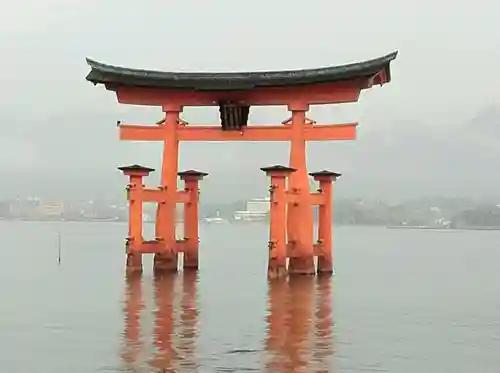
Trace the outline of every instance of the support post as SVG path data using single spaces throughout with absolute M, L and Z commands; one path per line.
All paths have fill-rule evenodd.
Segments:
M 164 133 L 164 144 L 162 164 L 161 183 L 161 187 L 166 193 L 166 197 L 165 201 L 159 203 L 157 211 L 156 227 L 156 240 L 162 242 L 163 248 L 162 253 L 155 254 L 154 261 L 154 272 L 161 271 L 176 272 L 178 268 L 178 255 L 176 246 L 176 202 L 179 142 L 177 131 L 179 124 L 179 115 L 183 108 L 175 104 L 174 106 L 164 105 L 163 110 L 165 114 L 165 120 L 160 125 Z
M 333 221 L 333 183 L 341 174 L 325 170 L 319 172 L 311 173 L 310 174 L 314 179 L 319 182 L 319 192 L 323 197 L 323 201 L 319 206 L 318 229 L 318 248 L 319 246 L 317 271 L 318 275 L 325 274 L 333 274 L 333 237 L 332 233 Z
M 126 243 L 127 258 L 126 265 L 126 273 L 142 272 L 142 255 L 140 251 L 143 243 L 143 192 L 144 188 L 143 183 L 143 177 L 148 176 L 154 169 L 145 167 L 138 165 L 132 165 L 130 166 L 123 166 L 118 168 L 125 175 L 129 177 L 129 183 L 127 186 L 127 198 L 129 202 L 129 231 Z
M 294 103 L 287 106 L 292 113 L 291 120 L 287 125 L 291 126 L 292 130 L 290 149 L 290 166 L 298 171 L 289 176 L 289 188 L 290 192 L 296 195 L 295 202 L 289 203 L 287 212 L 288 226 L 288 237 L 290 246 L 294 254 L 290 258 L 288 271 L 290 275 L 296 274 L 311 275 L 315 274 L 314 262 L 313 229 L 314 222 L 312 206 L 310 202 L 309 178 L 307 172 L 305 131 L 306 123 L 306 113 L 309 109 L 309 105 L 302 103 Z
M 261 168 L 267 175 L 271 177 L 271 184 L 269 189 L 270 193 L 270 228 L 269 251 L 268 274 L 268 279 L 284 278 L 287 274 L 286 262 L 287 254 L 286 231 L 286 180 L 289 175 L 297 170 L 279 165 L 269 167 Z
M 183 268 L 186 270 L 198 270 L 199 266 L 199 231 L 198 227 L 199 221 L 199 181 L 209 174 L 208 173 L 192 170 L 177 173 L 185 183 L 185 190 L 188 194 L 188 200 L 184 205 L 184 241 Z

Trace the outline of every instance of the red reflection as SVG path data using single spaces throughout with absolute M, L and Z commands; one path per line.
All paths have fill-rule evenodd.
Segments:
M 316 297 L 315 328 L 315 340 L 313 352 L 313 360 L 317 367 L 315 371 L 318 373 L 329 373 L 333 354 L 333 301 L 332 280 L 331 276 L 317 276 L 316 285 Z
M 124 303 L 124 330 L 123 335 L 124 341 L 124 345 L 121 357 L 127 369 L 132 370 L 137 361 L 142 348 L 141 337 L 141 326 L 140 321 L 141 311 L 143 308 L 141 282 L 141 276 L 133 275 L 126 278 L 125 296 Z
M 150 371 L 162 373 L 167 372 L 196 372 L 197 366 L 195 351 L 198 328 L 197 283 L 198 278 L 196 272 L 186 271 L 182 273 L 182 294 L 179 307 L 176 297 L 179 292 L 177 288 L 180 278 L 177 274 L 165 273 L 155 275 L 153 282 L 154 305 L 154 330 L 152 346 L 154 351 L 152 357 L 149 361 Z M 142 281 L 140 275 L 129 275 L 126 280 L 126 289 L 124 313 L 124 347 L 121 355 L 126 371 L 136 371 L 143 368 L 144 360 L 139 356 L 144 346 L 144 336 L 141 332 L 141 314 L 144 307 L 142 296 Z M 180 319 L 176 316 L 180 309 Z M 149 354 L 151 350 L 144 351 Z
M 197 305 L 197 285 L 198 277 L 196 271 L 185 271 L 183 274 L 183 289 L 181 303 L 181 328 L 179 336 L 180 340 L 178 349 L 182 357 L 180 361 L 180 366 L 185 369 L 186 372 L 195 372 L 197 367 L 196 356 L 195 358 L 196 341 L 198 330 L 198 317 L 199 313 Z
M 268 329 L 266 347 L 269 357 L 266 366 L 267 371 L 275 373 L 329 372 L 329 364 L 332 353 L 332 310 L 331 277 L 318 277 L 316 281 L 314 276 L 296 276 L 287 280 L 278 280 L 269 282 L 268 299 L 269 314 L 267 319 Z
M 161 273 L 155 275 L 153 283 L 154 287 L 154 296 L 156 307 L 155 314 L 154 341 L 154 345 L 156 352 L 150 362 L 150 366 L 159 372 L 166 371 L 172 371 L 176 364 L 177 353 L 173 344 L 175 312 L 174 310 L 175 290 L 175 286 L 177 279 L 177 273 Z
M 285 279 L 277 279 L 269 283 L 268 292 L 268 304 L 267 331 L 266 350 L 270 354 L 270 359 L 267 365 L 268 372 L 286 372 L 286 364 L 285 341 L 287 333 L 286 326 L 288 313 L 289 293 L 288 284 Z

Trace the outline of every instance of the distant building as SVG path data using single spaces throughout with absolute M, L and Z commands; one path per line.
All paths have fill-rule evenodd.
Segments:
M 64 205 L 62 202 L 58 201 L 45 201 L 41 200 L 38 209 L 39 214 L 44 217 L 51 218 L 61 217 L 63 215 L 64 211 Z
M 270 198 L 257 198 L 246 201 L 246 209 L 244 210 L 235 211 L 234 216 L 234 221 L 262 221 L 266 219 L 269 213 L 270 207 Z

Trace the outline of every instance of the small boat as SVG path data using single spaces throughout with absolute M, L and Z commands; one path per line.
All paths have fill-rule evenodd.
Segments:
M 214 217 L 207 217 L 202 220 L 204 223 L 211 224 L 218 224 L 225 223 L 229 222 L 227 220 L 220 217 L 220 212 L 218 209 L 216 212 L 216 216 Z

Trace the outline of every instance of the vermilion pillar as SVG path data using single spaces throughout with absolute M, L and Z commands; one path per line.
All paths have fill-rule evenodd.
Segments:
M 279 165 L 269 167 L 261 168 L 271 178 L 270 195 L 270 230 L 269 251 L 268 274 L 268 278 L 272 279 L 287 276 L 286 261 L 287 256 L 286 225 L 286 209 L 287 205 L 286 194 L 286 180 L 292 173 L 296 171 L 295 169 Z
M 193 170 L 188 171 L 180 172 L 178 174 L 185 184 L 185 190 L 188 194 L 188 200 L 184 205 L 184 245 L 183 268 L 186 269 L 197 270 L 199 266 L 199 259 L 198 255 L 199 247 L 199 231 L 198 227 L 199 221 L 199 181 L 209 174 Z
M 127 196 L 129 203 L 129 235 L 127 238 L 127 258 L 126 267 L 128 273 L 135 272 L 142 272 L 142 254 L 139 252 L 143 242 L 143 194 L 144 188 L 142 179 L 155 169 L 132 164 L 131 166 L 123 166 L 118 168 L 127 176 L 129 176 L 130 180 L 127 186 Z
M 289 241 L 293 248 L 295 255 L 290 258 L 288 270 L 290 274 L 315 274 L 314 264 L 313 241 L 313 212 L 310 198 L 309 181 L 307 173 L 306 150 L 306 130 L 312 125 L 307 125 L 306 120 L 306 113 L 309 109 L 308 103 L 296 102 L 287 106 L 292 113 L 291 121 L 286 125 L 291 126 L 290 153 L 290 166 L 298 171 L 290 175 L 289 184 L 289 190 L 297 196 L 293 202 L 289 203 L 287 214 L 288 214 L 288 231 Z
M 166 196 L 165 200 L 158 205 L 156 224 L 156 239 L 164 244 L 164 248 L 163 252 L 155 254 L 154 261 L 154 271 L 169 271 L 176 272 L 178 268 L 178 256 L 176 248 L 176 205 L 177 183 L 179 141 L 178 137 L 179 119 L 179 115 L 183 108 L 179 105 L 164 105 L 163 110 L 165 114 L 165 119 L 159 125 L 163 134 L 163 153 L 161 177 L 161 187 L 165 192 Z
M 319 182 L 319 192 L 323 197 L 319 207 L 318 230 L 318 245 L 319 249 L 318 258 L 318 266 L 317 270 L 318 274 L 329 274 L 333 273 L 333 244 L 332 240 L 333 214 L 333 183 L 341 174 L 325 170 L 319 172 L 311 173 L 310 174 L 315 180 Z

